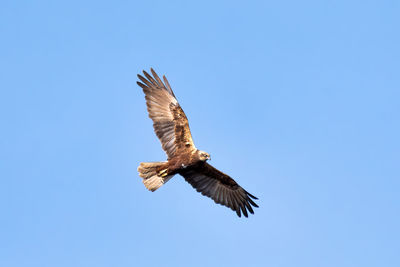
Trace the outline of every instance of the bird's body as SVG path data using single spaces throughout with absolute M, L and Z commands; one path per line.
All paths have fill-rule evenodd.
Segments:
M 181 154 L 177 156 L 170 158 L 165 162 L 157 167 L 156 172 L 162 176 L 173 175 L 178 174 L 183 171 L 187 168 L 189 167 L 193 167 L 204 162 L 200 160 L 200 155 L 199 157 L 198 151 L 190 151 L 189 153 Z
M 176 174 L 180 174 L 199 192 L 213 199 L 216 203 L 224 205 L 235 211 L 240 218 L 242 212 L 247 218 L 248 212 L 253 213 L 252 207 L 258 207 L 251 198 L 258 199 L 242 188 L 230 177 L 211 166 L 206 161 L 210 159 L 209 154 L 196 148 L 193 142 L 187 118 L 179 104 L 165 76 L 163 77 L 164 83 L 152 69 L 151 69 L 153 77 L 144 71 L 145 78 L 139 74 L 138 76 L 141 81 L 137 83 L 142 88 L 145 95 L 149 116 L 153 121 L 154 130 L 162 145 L 168 157 L 168 161 L 160 162 L 141 163 L 138 168 L 139 174 L 143 179 L 144 186 L 151 191 L 155 191 L 169 180 Z

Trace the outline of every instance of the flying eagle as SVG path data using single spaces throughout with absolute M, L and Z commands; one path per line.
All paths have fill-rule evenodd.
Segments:
M 139 176 L 143 178 L 143 182 L 147 189 L 151 191 L 155 191 L 168 181 L 176 174 L 180 174 L 200 193 L 213 199 L 215 203 L 223 205 L 235 211 L 240 218 L 242 212 L 246 218 L 249 212 L 254 214 L 252 206 L 259 207 L 252 199 L 258 199 L 249 193 L 240 186 L 230 177 L 226 174 L 218 170 L 206 162 L 210 158 L 209 154 L 196 148 L 193 142 L 187 118 L 184 112 L 180 106 L 165 76 L 163 76 L 164 83 L 159 77 L 153 69 L 151 69 L 153 77 L 143 70 L 145 77 L 138 75 L 139 80 L 137 83 L 144 91 L 149 117 L 153 120 L 153 124 L 156 135 L 160 139 L 163 150 L 167 153 L 168 160 L 163 162 L 142 162 L 138 168 Z

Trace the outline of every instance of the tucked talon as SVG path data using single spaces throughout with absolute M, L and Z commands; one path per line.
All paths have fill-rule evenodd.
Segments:
M 165 169 L 159 172 L 159 176 L 164 177 L 168 175 L 167 170 L 168 169 Z

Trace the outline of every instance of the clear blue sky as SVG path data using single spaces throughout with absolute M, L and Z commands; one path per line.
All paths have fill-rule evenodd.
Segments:
M 400 266 L 400 195 L 400 1 L 365 1 L 264 1 L 248 3 L 241 1 L 109 1 L 1 1 L 0 13 L 0 266 L 58 267 L 87 266 L 240 266 L 303 267 Z M 166 159 L 147 114 L 143 94 L 136 84 L 136 74 L 151 67 L 167 76 L 189 120 L 196 146 L 211 153 L 213 165 L 232 176 L 247 190 L 258 197 L 260 207 L 250 219 L 238 218 L 235 213 L 198 194 L 179 175 L 154 194 L 146 190 L 137 174 L 136 168 L 141 161 L 157 161 Z

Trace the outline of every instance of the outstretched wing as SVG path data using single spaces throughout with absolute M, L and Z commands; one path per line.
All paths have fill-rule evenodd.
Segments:
M 259 207 L 252 199 L 258 199 L 249 193 L 240 186 L 230 177 L 207 163 L 204 163 L 181 171 L 180 173 L 185 179 L 188 182 L 200 193 L 213 199 L 215 203 L 223 205 L 230 208 L 235 211 L 240 218 L 241 216 L 241 210 L 246 218 L 248 216 L 247 210 L 253 215 L 254 212 L 252 207 Z
M 191 135 L 187 118 L 176 99 L 167 79 L 163 75 L 164 82 L 159 78 L 155 71 L 151 69 L 153 77 L 145 71 L 143 71 L 146 78 L 140 75 L 137 76 L 142 82 L 136 82 L 144 91 L 149 116 L 153 121 L 153 125 L 156 135 L 160 139 L 163 149 L 167 154 L 168 158 L 172 158 L 177 151 L 184 149 L 195 149 Z

